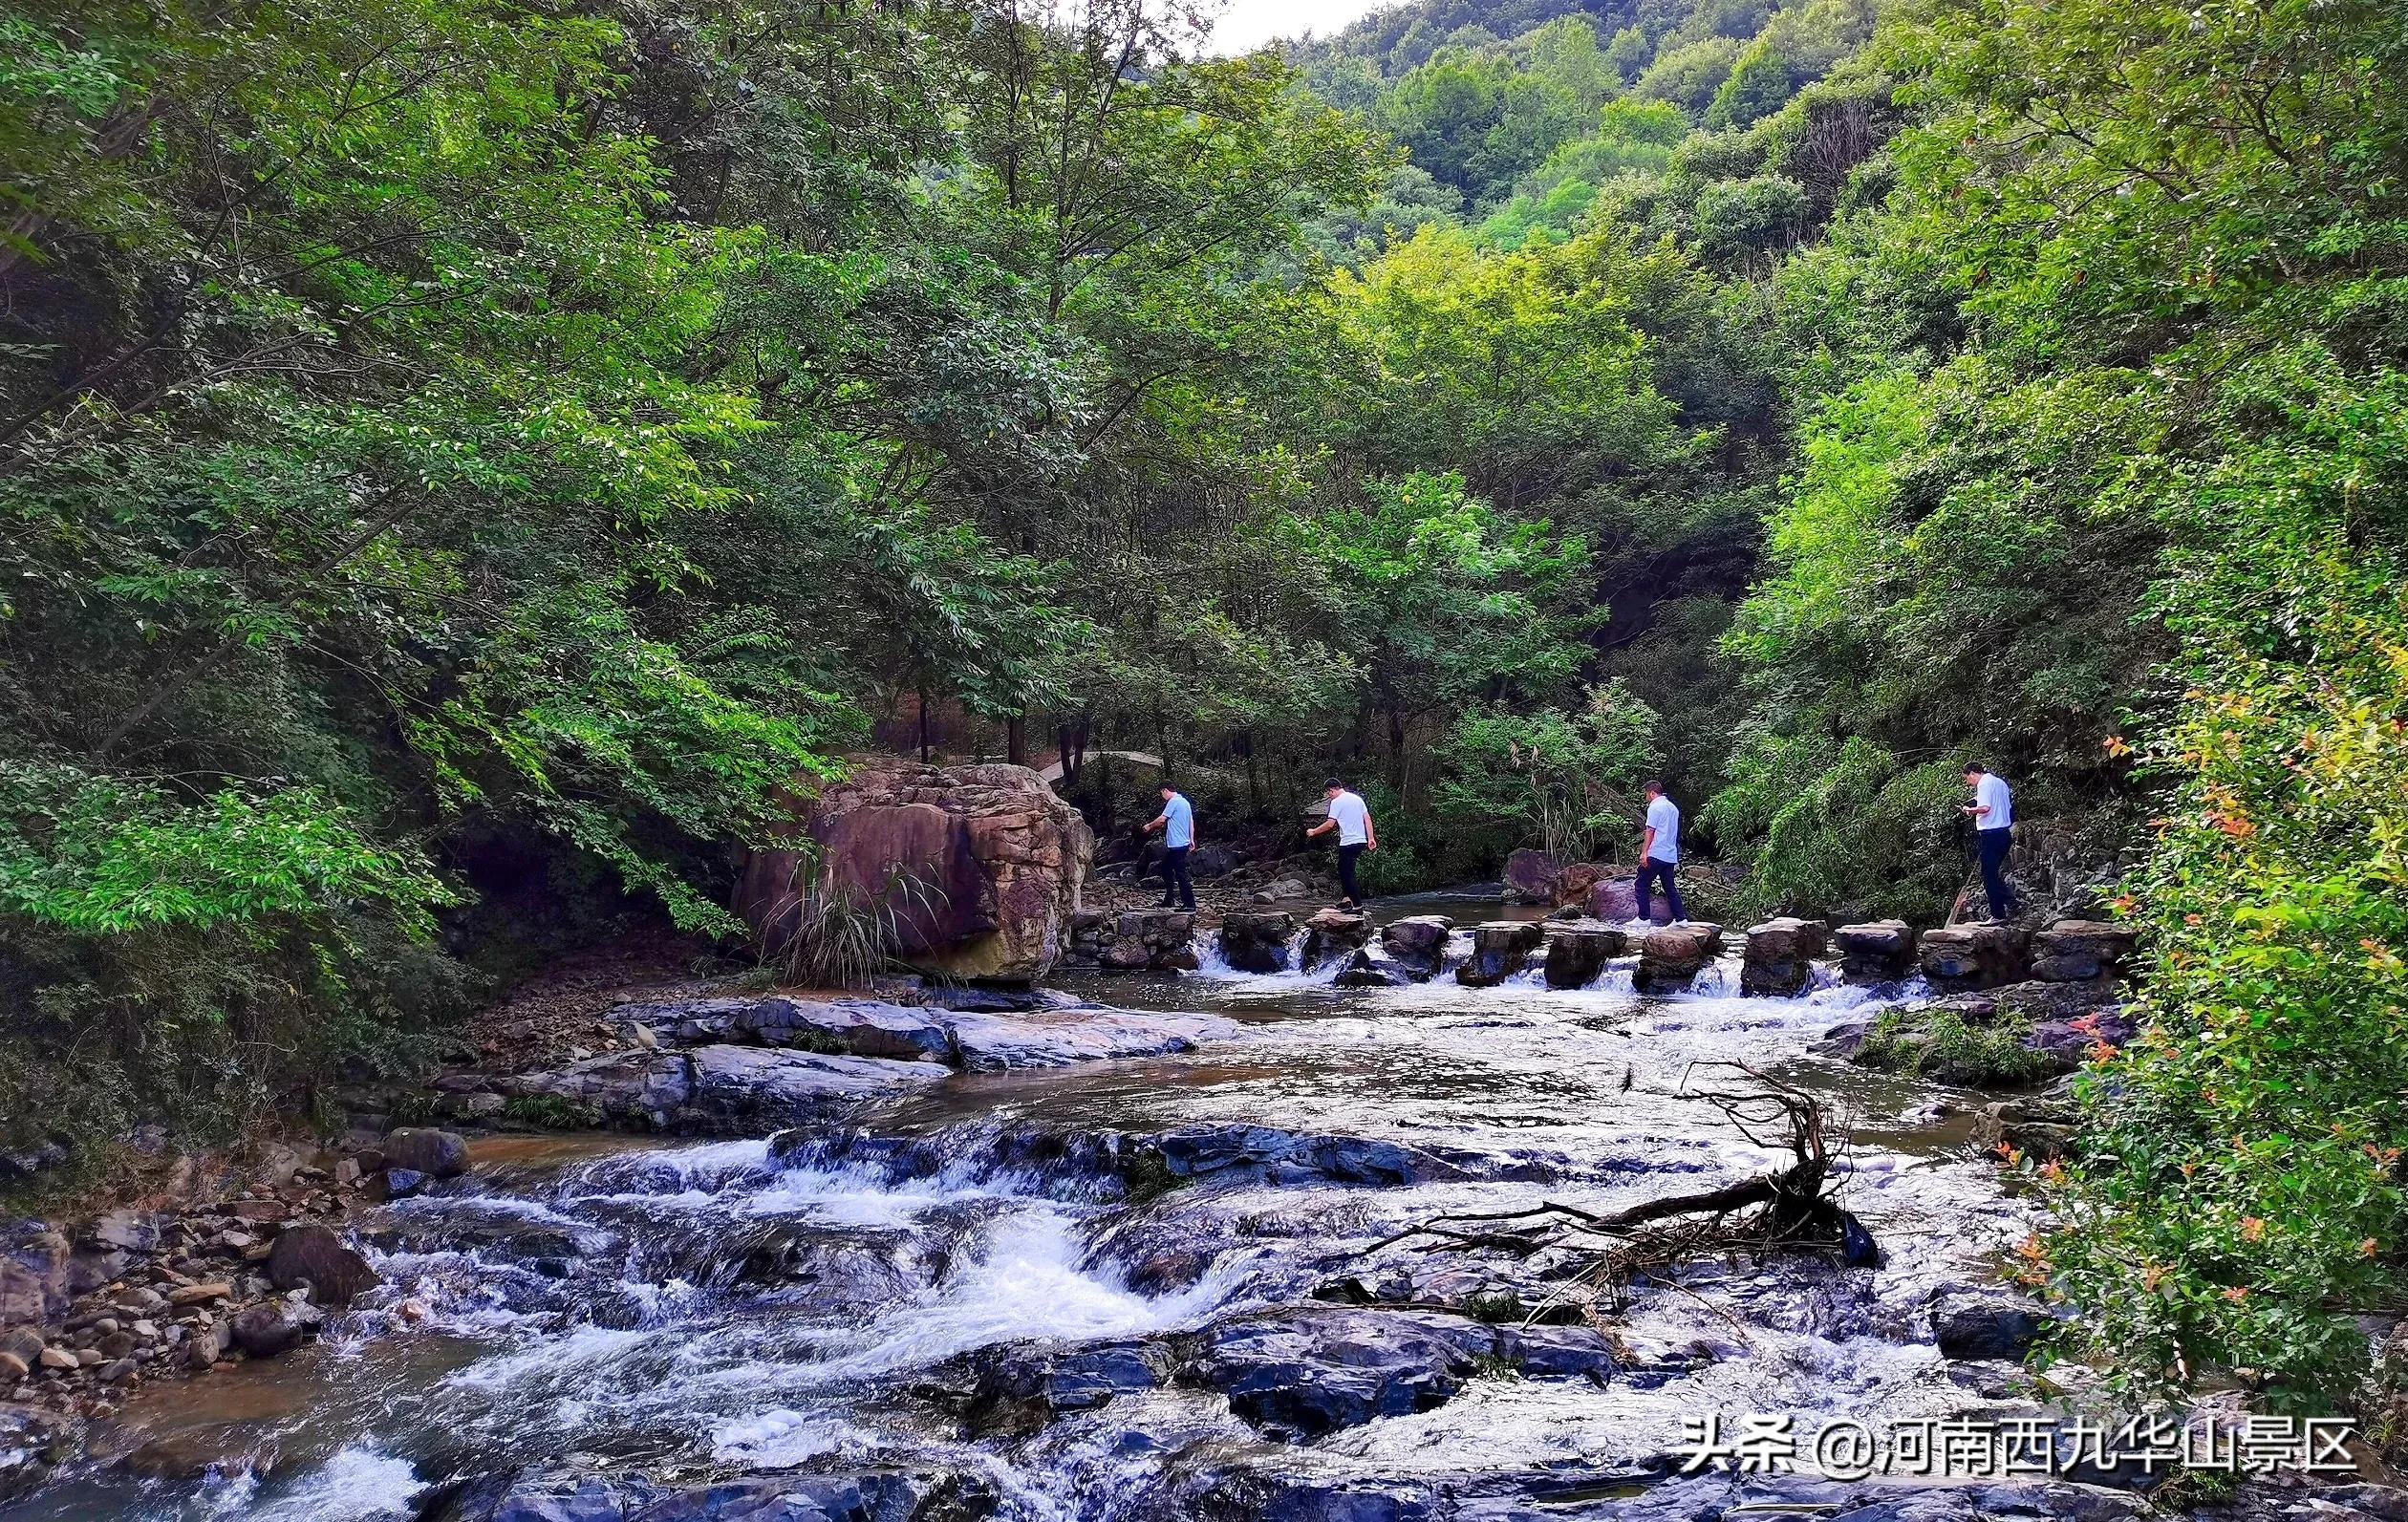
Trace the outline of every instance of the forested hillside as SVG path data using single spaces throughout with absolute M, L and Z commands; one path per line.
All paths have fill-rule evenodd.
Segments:
M 653 916 L 725 937 L 731 853 L 894 715 L 958 715 L 951 744 L 998 757 L 1121 744 L 1165 755 L 1220 820 L 1280 829 L 1332 766 L 1371 783 L 1387 890 L 1476 872 L 1556 820 L 1561 848 L 1624 850 L 1638 781 L 1667 776 L 1753 909 L 1939 917 L 1964 878 L 1959 769 L 1987 761 L 2149 936 L 2151 1021 L 2128 1052 L 2100 1051 L 2084 1160 L 2043 1176 L 2066 1227 L 2026 1253 L 2136 1387 L 2222 1371 L 2300 1405 L 2355 1399 L 2366 1350 L 2347 1313 L 2395 1301 L 2408 1219 L 2408 32 L 2376 0 L 2189 9 L 2096 0 L 1419 2 L 1297 47 L 1229 58 L 1146 0 L 1071 8 L 388 0 L 217 6 L 73 1 L 0 12 L 0 1151 L 79 1153 L 160 1113 L 197 1130 L 301 1112 L 333 1074 L 401 1071 L 511 975 L 597 929 Z

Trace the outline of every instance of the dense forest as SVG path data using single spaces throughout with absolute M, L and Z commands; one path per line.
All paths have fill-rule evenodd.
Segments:
M 1217 57 L 1199 24 L 1143 1 L 871 3 L 66 0 L 0 18 L 0 1149 L 85 1148 L 154 1114 L 229 1128 L 304 1104 L 330 1074 L 408 1072 L 447 1026 L 532 959 L 634 914 L 722 937 L 731 852 L 896 715 L 949 715 L 949 747 L 1003 758 L 1122 744 L 1163 754 L 1217 818 L 1279 826 L 1333 765 L 1370 783 L 1387 890 L 1482 871 L 1512 845 L 1623 850 L 1639 780 L 1668 777 L 1752 909 L 1936 918 L 1964 879 L 1959 769 L 1988 761 L 2148 934 L 2148 1024 L 2093 1065 L 2084 1161 L 2035 1174 L 2062 1224 L 2026 1246 L 2025 1273 L 2080 1312 L 2067 1337 L 2139 1392 L 2221 1372 L 2292 1406 L 2356 1402 L 2367 1353 L 2350 1313 L 2396 1302 L 2408 1233 L 2408 27 L 2377 0 L 2169 6 L 2104 0 L 1420 0 L 1290 48 Z

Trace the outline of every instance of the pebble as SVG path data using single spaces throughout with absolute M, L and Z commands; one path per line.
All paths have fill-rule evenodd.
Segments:
M 169 1297 L 170 1303 L 179 1307 L 197 1305 L 216 1298 L 230 1298 L 233 1292 L 232 1285 L 226 1281 L 218 1280 L 188 1285 L 175 1291 Z

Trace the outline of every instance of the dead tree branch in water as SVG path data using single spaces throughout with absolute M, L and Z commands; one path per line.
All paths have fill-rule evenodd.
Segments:
M 1363 1256 L 1411 1242 L 1415 1252 L 1498 1252 L 1524 1258 L 1542 1253 L 1570 1254 L 1575 1263 L 1556 1299 L 1585 1288 L 1593 1304 L 1600 1292 L 1619 1310 L 1633 1273 L 1721 1252 L 1837 1251 L 1850 1266 L 1873 1266 L 1879 1254 L 1864 1228 L 1837 1203 L 1823 1107 L 1814 1096 L 1739 1062 L 1699 1064 L 1734 1070 L 1756 1085 L 1749 1089 L 1688 1089 L 1686 1074 L 1679 1097 L 1710 1104 L 1745 1137 L 1759 1147 L 1789 1151 L 1791 1166 L 1710 1190 L 1665 1196 L 1608 1213 L 1550 1201 L 1520 1211 L 1440 1215 L 1370 1245 Z

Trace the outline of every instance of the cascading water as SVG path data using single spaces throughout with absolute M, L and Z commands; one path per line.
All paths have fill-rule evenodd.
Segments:
M 963 1078 L 821 1131 L 695 1145 L 595 1137 L 582 1155 L 485 1162 L 472 1176 L 378 1211 L 360 1231 L 388 1284 L 317 1346 L 139 1401 L 95 1467 L 3 1515 L 9 1522 L 305 1516 L 359 1522 L 456 1503 L 457 1481 L 521 1471 L 673 1490 L 742 1476 L 949 1475 L 948 1506 L 1043 1522 L 1241 1513 L 1281 1487 L 1521 1486 L 1564 1470 L 1661 1479 L 1685 1417 L 1709 1409 L 1930 1417 L 1995 1401 L 1933 1349 L 1926 1302 L 1985 1274 L 1981 1259 L 2028 1224 L 1980 1162 L 1919 1132 L 1937 1093 L 1802 1055 L 1865 991 L 1823 986 L 1793 999 L 1636 998 L 1625 960 L 1582 990 L 1428 984 L 1341 990 L 1324 974 L 1100 982 L 1086 991 L 1116 1002 L 1237 1015 L 1245 1034 L 1190 1054 Z M 1880 1273 L 1796 1262 L 1698 1264 L 1678 1289 L 1641 1287 L 1608 1337 L 1557 1349 L 1518 1380 L 1476 1376 L 1503 1354 L 1480 1354 L 1433 1385 L 1382 1385 L 1360 1410 L 1345 1404 L 1403 1325 L 1449 1339 L 1502 1337 L 1475 1319 L 1340 1305 L 1325 1286 L 1358 1279 L 1398 1303 L 1470 1303 L 1483 1293 L 1535 1293 L 1516 1267 L 1364 1252 L 1428 1215 L 1558 1201 L 1606 1210 L 1778 1166 L 1683 1094 L 1694 1063 L 1742 1060 L 1860 1112 L 1846 1200 L 1891 1253 Z

